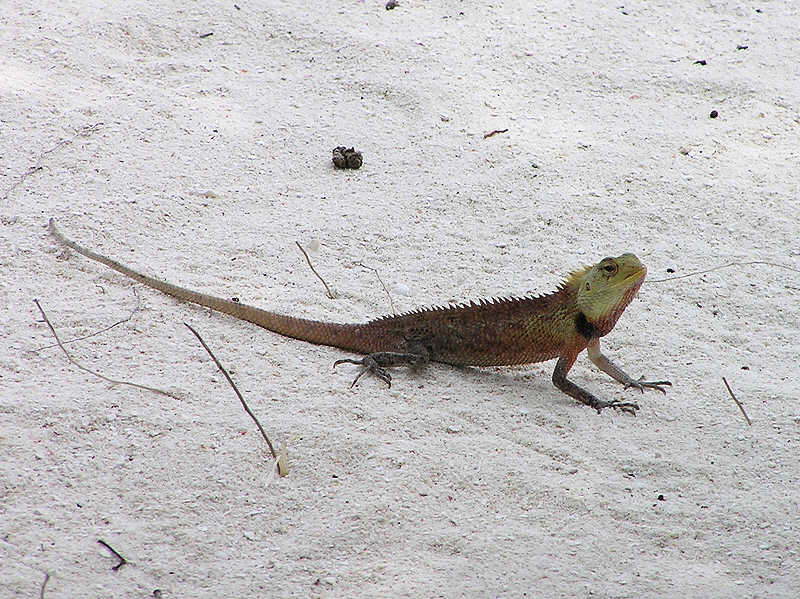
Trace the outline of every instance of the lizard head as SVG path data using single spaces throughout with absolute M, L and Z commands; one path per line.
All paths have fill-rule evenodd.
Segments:
M 599 335 L 604 335 L 613 328 L 621 314 L 634 298 L 646 275 L 646 268 L 634 254 L 626 253 L 616 257 L 608 257 L 583 271 L 577 273 L 580 284 L 577 293 L 577 304 L 587 321 L 593 325 Z

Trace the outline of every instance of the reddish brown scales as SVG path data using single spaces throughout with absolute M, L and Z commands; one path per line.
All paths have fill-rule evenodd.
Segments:
M 493 366 L 523 364 L 556 358 L 562 351 L 565 340 L 562 333 L 565 323 L 575 318 L 574 302 L 568 300 L 569 293 L 564 287 L 556 292 L 544 296 L 519 298 L 502 298 L 478 301 L 456 306 L 427 308 L 394 317 L 384 317 L 360 326 L 361 334 L 376 341 L 375 349 L 363 353 L 378 351 L 415 352 L 422 347 L 430 360 L 456 365 Z

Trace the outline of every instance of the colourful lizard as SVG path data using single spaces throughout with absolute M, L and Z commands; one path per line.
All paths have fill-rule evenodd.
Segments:
M 628 388 L 664 390 L 671 382 L 634 380 L 600 351 L 600 338 L 610 332 L 643 283 L 647 270 L 634 254 L 627 253 L 614 258 L 608 257 L 593 265 L 571 273 L 554 292 L 542 296 L 485 300 L 455 306 L 424 308 L 396 316 L 386 316 L 361 324 L 343 324 L 292 317 L 191 290 L 145 275 L 102 255 L 96 253 L 64 237 L 50 218 L 49 226 L 53 235 L 65 246 L 161 292 L 250 322 L 284 336 L 364 354 L 361 359 L 343 358 L 333 364 L 354 363 L 364 367 L 351 386 L 367 371 L 391 385 L 391 378 L 386 366 L 415 365 L 430 361 L 463 366 L 497 366 L 533 363 L 558 358 L 551 380 L 555 386 L 568 395 L 599 412 L 604 408 L 615 408 L 632 413 L 640 407 L 636 403 L 600 400 L 568 379 L 567 374 L 581 352 L 587 348 L 589 358 L 597 367 Z

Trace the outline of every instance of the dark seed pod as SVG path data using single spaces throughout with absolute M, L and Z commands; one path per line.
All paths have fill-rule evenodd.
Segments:
M 347 168 L 347 160 L 345 156 L 346 148 L 342 146 L 334 148 L 332 154 L 332 160 L 335 167 L 340 169 Z
M 361 152 L 357 152 L 352 148 L 345 153 L 347 163 L 347 167 L 353 169 L 358 169 L 363 165 L 363 160 Z

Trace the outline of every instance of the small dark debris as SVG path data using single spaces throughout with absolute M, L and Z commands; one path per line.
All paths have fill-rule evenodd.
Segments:
M 712 119 L 716 119 L 719 115 L 718 111 L 716 110 L 712 110 L 709 115 L 710 118 Z
M 399 2 L 396 1 L 398 0 L 389 0 L 385 5 L 385 9 L 387 10 L 391 10 L 399 6 Z
M 707 61 L 704 59 L 700 60 L 696 60 L 693 64 L 697 64 L 702 66 L 706 66 L 707 65 Z
M 742 366 L 741 365 L 741 370 L 749 371 L 750 369 L 750 367 L 746 365 Z
M 659 494 L 657 498 L 658 501 L 665 501 L 665 498 L 663 494 Z
M 124 565 L 128 563 L 126 559 L 122 556 L 112 547 L 108 543 L 101 539 L 98 539 L 98 543 L 107 549 L 119 560 L 117 564 L 111 568 L 113 571 L 117 571 Z
M 761 13 L 763 12 L 762 9 L 758 8 L 756 8 L 755 11 L 757 13 Z
M 667 268 L 666 271 L 668 273 L 675 273 L 675 270 L 672 268 Z
M 737 44 L 736 50 L 745 50 L 749 48 L 749 47 L 750 46 L 746 45 Z
M 337 146 L 332 153 L 332 160 L 335 167 L 342 169 L 358 169 L 362 166 L 363 160 L 361 152 L 353 150 L 355 148 L 346 148 L 343 146 Z
M 500 134 L 507 132 L 508 132 L 509 128 L 504 128 L 506 129 L 498 129 L 488 132 L 484 134 L 483 138 L 486 139 L 495 135 Z
M 202 39 L 209 37 L 213 35 L 213 32 L 210 32 L 206 33 L 199 35 L 199 38 Z
M 232 296 L 231 301 L 235 303 L 239 303 L 240 301 L 241 300 L 237 297 L 233 297 Z

